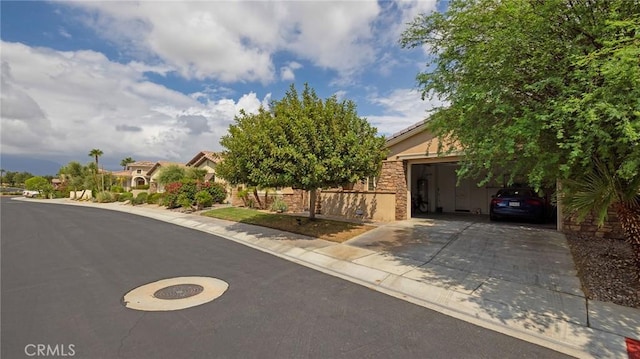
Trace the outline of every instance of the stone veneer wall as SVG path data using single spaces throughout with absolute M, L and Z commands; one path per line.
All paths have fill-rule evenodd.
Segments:
M 287 204 L 288 212 L 299 213 L 303 212 L 307 209 L 308 203 L 308 195 L 306 195 L 306 191 L 298 189 L 294 189 L 292 193 L 285 193 L 281 195 L 283 200 Z
M 602 227 L 597 227 L 596 220 L 593 215 L 589 215 L 580 223 L 578 223 L 574 215 L 565 216 L 564 221 L 563 232 L 570 234 L 577 234 L 588 235 L 603 238 L 607 238 L 624 239 L 624 232 L 615 212 L 613 209 L 609 209 L 608 214 L 608 218 L 606 218 Z
M 395 220 L 403 220 L 407 219 L 407 193 L 406 166 L 403 161 L 384 161 L 382 164 L 381 174 L 378 180 L 376 190 L 383 191 L 388 191 L 396 193 L 396 197 Z

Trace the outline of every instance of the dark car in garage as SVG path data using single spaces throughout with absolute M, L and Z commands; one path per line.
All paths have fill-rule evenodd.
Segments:
M 546 199 L 540 196 L 531 188 L 502 188 L 492 197 L 490 205 L 490 219 L 493 221 L 505 218 L 522 219 L 537 222 L 544 222 L 547 217 L 548 212 Z

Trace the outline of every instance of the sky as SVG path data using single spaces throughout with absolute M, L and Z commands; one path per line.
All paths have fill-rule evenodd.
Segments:
M 70 161 L 90 162 L 89 151 L 95 148 L 104 151 L 100 163 L 105 169 L 116 170 L 124 157 L 131 157 L 136 160 L 187 162 L 200 151 L 221 151 L 219 141 L 242 108 L 249 113 L 282 98 L 292 83 L 300 91 L 307 82 L 322 99 L 332 96 L 356 102 L 358 115 L 367 119 L 382 135 L 389 136 L 425 118 L 429 110 L 440 104 L 435 100 L 421 100 L 415 76 L 426 68 L 427 54 L 424 48 L 402 49 L 398 41 L 407 24 L 419 14 L 437 10 L 436 0 L 408 1 L 150 1 L 75 1 L 71 2 L 5 1 L 1 3 L 1 165 L 6 170 L 23 170 L 19 168 L 5 168 L 5 164 L 28 163 L 31 158 L 64 165 Z

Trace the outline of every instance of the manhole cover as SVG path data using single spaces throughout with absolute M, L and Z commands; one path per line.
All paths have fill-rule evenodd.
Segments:
M 155 298 L 169 300 L 181 299 L 191 297 L 201 293 L 204 289 L 202 286 L 194 284 L 181 284 L 177 285 L 173 285 L 156 291 L 153 295 Z
M 204 304 L 213 301 L 222 295 L 229 287 L 228 283 L 216 278 L 190 276 L 192 277 L 181 277 L 165 279 L 143 285 L 128 292 L 122 299 L 122 304 L 131 309 L 147 311 L 168 311 L 184 309 Z

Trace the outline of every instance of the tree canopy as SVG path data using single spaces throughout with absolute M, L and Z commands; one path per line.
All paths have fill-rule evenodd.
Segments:
M 89 157 L 93 157 L 95 161 L 96 169 L 100 168 L 99 167 L 99 162 L 98 164 L 99 158 L 99 157 L 103 155 L 104 154 L 102 150 L 98 149 L 92 149 L 88 154 Z
M 357 114 L 355 105 L 351 100 L 339 101 L 335 95 L 323 101 L 306 83 L 303 92 L 299 95 L 293 84 L 281 100 L 273 101 L 268 109 L 261 108 L 254 115 L 242 111 L 229 128 L 229 133 L 221 139 L 221 144 L 225 149 L 223 160 L 216 168 L 217 174 L 231 183 L 267 187 L 291 187 L 312 191 L 310 216 L 314 217 L 315 191 L 319 188 L 334 187 L 349 183 L 377 174 L 384 156 L 384 138 L 377 135 L 377 130 Z
M 123 170 L 126 170 L 126 167 L 130 164 L 135 162 L 135 160 L 131 157 L 127 157 L 123 159 L 122 159 L 120 163 L 121 166 L 123 166 Z
M 29 178 L 25 182 L 25 188 L 28 190 L 36 190 L 40 192 L 47 190 L 51 185 L 47 179 L 41 176 L 37 176 Z
M 174 164 L 168 165 L 160 169 L 158 176 L 158 183 L 164 185 L 175 182 L 178 182 L 185 177 L 185 172 L 186 174 L 185 168 Z
M 436 12 L 418 16 L 401 36 L 401 44 L 405 47 L 421 47 L 428 50 L 431 55 L 427 70 L 418 74 L 417 80 L 424 97 L 437 96 L 447 104 L 433 114 L 428 125 L 444 142 L 444 150 L 454 143 L 462 147 L 466 156 L 460 175 L 485 174 L 487 179 L 506 172 L 512 179 L 522 175 L 533 185 L 579 176 L 594 169 L 594 162 L 605 164 L 624 186 L 638 186 L 640 159 L 640 2 L 633 0 L 570 1 L 564 0 L 526 1 L 514 0 L 451 0 L 445 13 Z

